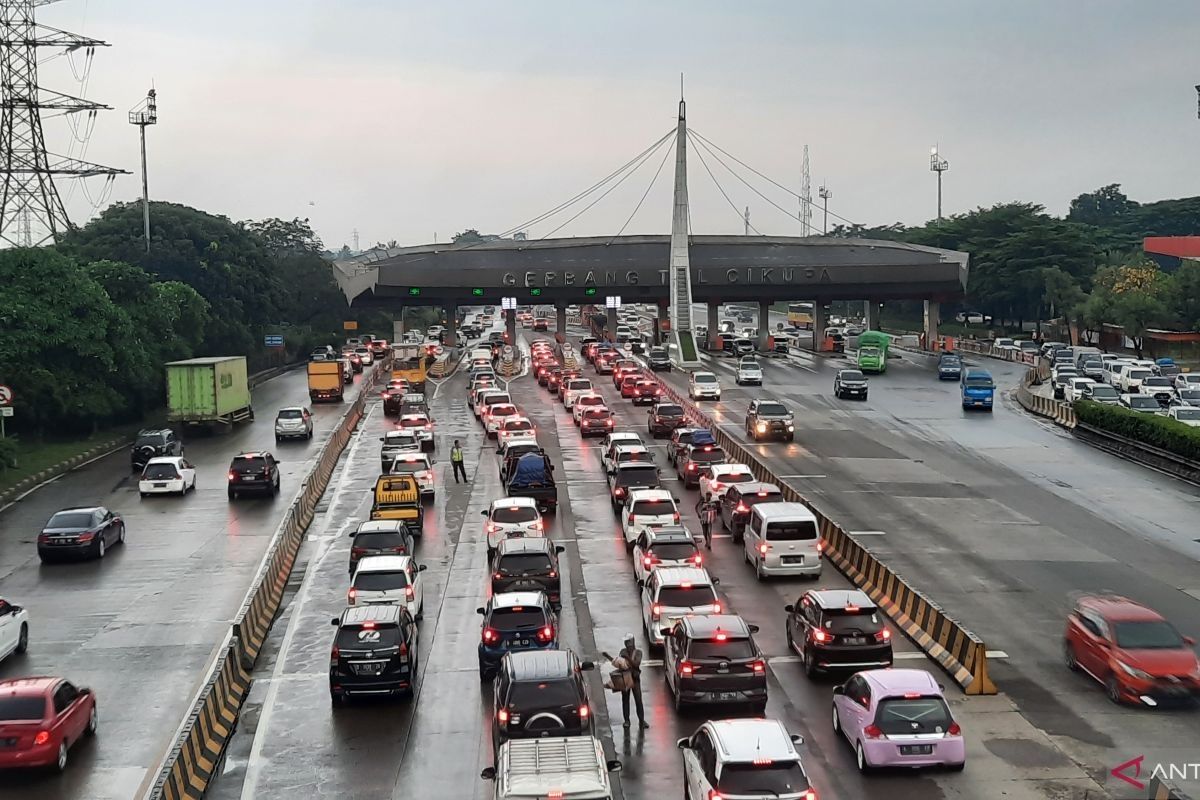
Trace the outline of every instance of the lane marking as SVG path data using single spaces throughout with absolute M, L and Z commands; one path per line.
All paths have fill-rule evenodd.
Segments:
M 817 479 L 826 478 L 829 476 L 822 474 L 787 474 L 776 476 L 782 479 Z
M 869 530 L 867 531 L 849 531 L 850 535 L 855 536 L 882 536 L 886 535 L 886 531 Z

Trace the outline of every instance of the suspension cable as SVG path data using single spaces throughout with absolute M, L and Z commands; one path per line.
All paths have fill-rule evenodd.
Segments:
M 738 211 L 737 207 L 729 197 L 704 158 L 703 154 L 698 147 L 696 153 L 708 174 L 720 192 L 743 224 L 748 224 L 741 212 Z M 762 235 L 760 231 L 751 224 L 749 226 L 757 234 Z

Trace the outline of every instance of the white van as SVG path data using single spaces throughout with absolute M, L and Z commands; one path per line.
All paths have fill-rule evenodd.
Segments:
M 804 504 L 793 502 L 764 503 L 752 507 L 743 540 L 746 558 L 755 568 L 757 578 L 780 575 L 800 575 L 818 578 L 822 570 L 822 544 L 816 517 Z
M 486 768 L 481 773 L 482 778 L 495 781 L 493 800 L 544 800 L 549 797 L 565 800 L 612 800 L 613 796 L 609 773 L 621 770 L 621 763 L 616 760 L 606 760 L 600 740 L 590 736 L 509 739 L 500 745 L 495 766 Z

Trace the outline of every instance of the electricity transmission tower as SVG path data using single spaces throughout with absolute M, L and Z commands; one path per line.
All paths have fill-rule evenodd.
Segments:
M 803 146 L 802 177 L 800 200 L 801 211 L 800 218 L 802 229 L 801 235 L 806 237 L 812 235 L 812 208 L 811 179 L 808 144 Z
M 79 178 L 105 176 L 110 180 L 126 171 L 47 152 L 42 126 L 42 113 L 52 116 L 109 110 L 109 106 L 38 86 L 38 52 L 58 48 L 68 53 L 85 50 L 89 59 L 95 48 L 109 46 L 105 42 L 36 23 L 34 9 L 57 0 L 0 0 L 0 181 L 0 243 L 18 246 L 39 245 L 54 241 L 72 226 L 54 182 L 56 176 Z

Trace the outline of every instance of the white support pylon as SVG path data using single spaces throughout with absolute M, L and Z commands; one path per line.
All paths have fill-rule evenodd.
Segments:
M 675 358 L 682 367 L 699 366 L 698 352 L 693 338 L 692 307 L 689 248 L 689 206 L 687 184 L 686 114 L 685 101 L 681 98 L 679 105 L 676 145 L 676 160 L 669 271 L 670 277 L 670 318 L 672 329 L 671 334 L 676 346 Z

